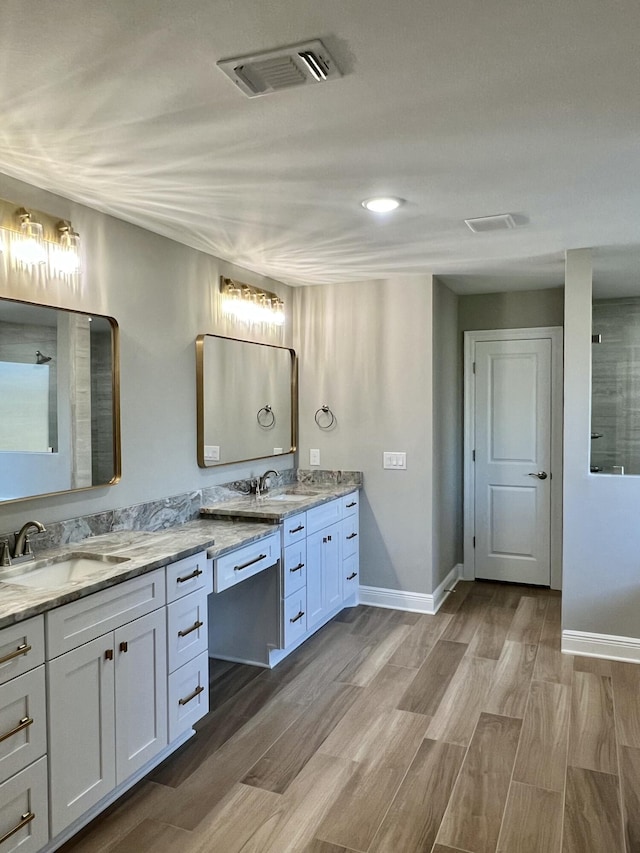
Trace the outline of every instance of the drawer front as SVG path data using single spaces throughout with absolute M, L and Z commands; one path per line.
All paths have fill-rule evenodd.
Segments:
M 283 545 L 285 548 L 291 544 L 304 540 L 307 534 L 307 524 L 306 513 L 303 512 L 283 520 Z
M 284 647 L 287 648 L 305 634 L 307 629 L 306 608 L 306 591 L 303 589 L 292 594 L 285 600 L 283 609 L 284 615 Z
M 34 668 L 44 662 L 44 617 L 41 615 L 4 628 L 0 632 L 0 685 L 5 682 Z
M 342 518 L 342 499 L 335 499 L 312 509 L 307 511 L 307 535 L 314 533 L 338 521 Z
M 248 578 L 273 566 L 278 560 L 280 556 L 280 538 L 279 533 L 275 533 L 265 538 L 238 549 L 216 560 L 214 568 L 214 591 L 218 593 Z
M 306 539 L 301 542 L 290 545 L 284 550 L 283 583 L 283 598 L 286 598 L 294 592 L 306 586 Z
M 207 650 L 208 646 L 207 603 L 207 589 L 202 589 L 171 603 L 168 607 L 168 671 L 172 672 Z
M 168 685 L 168 694 L 169 712 L 168 716 L 169 734 L 169 743 L 174 740 L 189 729 L 209 711 L 209 662 L 208 653 L 204 652 L 200 655 L 177 670 L 169 676 Z
M 358 513 L 359 503 L 359 492 L 356 491 L 342 498 L 343 512 L 343 518 Z
M 164 605 L 166 600 L 165 579 L 165 569 L 161 568 L 60 607 L 47 614 L 47 638 L 49 659 L 79 646 Z
M 41 666 L 14 679 L 3 686 L 0 692 L 0 783 L 47 753 L 45 686 L 45 667 Z
M 358 555 L 356 554 L 344 560 L 342 565 L 343 569 L 343 600 L 345 601 L 355 596 L 356 604 L 357 602 L 357 595 L 359 587 L 359 568 Z
M 43 757 L 4 783 L 0 785 L 0 839 L 4 839 L 1 846 L 2 853 L 36 853 L 49 841 L 48 820 L 47 776 L 47 758 Z
M 349 516 L 342 521 L 342 555 L 344 559 L 359 552 L 359 519 L 356 514 L 355 516 Z
M 187 558 L 169 564 L 166 568 L 166 599 L 168 603 L 173 601 L 196 590 L 209 587 L 208 591 L 211 592 L 211 564 L 204 551 Z

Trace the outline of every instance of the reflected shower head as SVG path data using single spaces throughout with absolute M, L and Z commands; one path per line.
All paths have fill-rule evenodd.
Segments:
M 51 356 L 47 356 L 42 353 L 38 350 L 36 352 L 36 364 L 41 365 L 49 362 L 53 359 Z

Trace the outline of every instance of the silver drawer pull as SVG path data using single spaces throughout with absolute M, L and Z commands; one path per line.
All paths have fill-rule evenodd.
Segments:
M 199 695 L 204 691 L 204 687 L 199 685 L 190 695 L 184 698 L 179 699 L 178 704 L 182 706 L 187 704 Z
M 295 617 L 291 618 L 290 619 L 290 623 L 294 623 L 298 621 L 305 615 L 304 611 L 299 611 L 297 615 Z
M 10 830 L 1 837 L 0 838 L 0 845 L 7 840 L 16 833 L 20 831 L 23 827 L 29 824 L 36 817 L 35 813 L 30 811 L 22 815 L 20 821 L 14 828 Z
M 32 650 L 32 646 L 25 643 L 20 645 L 16 650 L 1 658 L 0 659 L 0 665 L 5 663 L 19 656 L 28 654 Z
M 33 718 L 27 717 L 21 719 L 18 725 L 12 730 L 4 734 L 0 735 L 0 743 L 4 741 L 32 725 L 34 721 Z
M 358 533 L 354 532 L 346 537 L 347 540 L 350 540 L 357 537 L 358 535 Z
M 245 563 L 240 565 L 234 566 L 234 571 L 239 571 L 245 569 L 254 564 L 266 558 L 268 556 L 265 554 L 260 554 L 259 556 Z
M 188 581 L 194 579 L 203 574 L 203 571 L 199 569 L 195 569 L 193 572 L 186 576 L 176 578 L 177 583 L 183 583 Z
M 356 576 L 357 578 L 357 574 L 358 573 L 354 572 L 352 574 L 346 577 L 346 580 L 351 581 L 349 580 L 353 580 Z
M 181 630 L 177 633 L 179 637 L 184 637 L 197 630 L 202 627 L 204 623 L 198 620 L 192 626 L 185 630 Z
M 305 564 L 301 562 L 296 566 L 288 570 L 292 573 L 296 572 L 300 570 L 304 567 Z
M 357 505 L 357 502 L 355 501 L 351 502 L 346 504 L 346 508 L 351 508 Z
M 292 534 L 298 532 L 299 532 L 305 529 L 304 527 L 305 526 L 300 524 L 300 525 L 292 529 L 289 529 L 289 533 Z

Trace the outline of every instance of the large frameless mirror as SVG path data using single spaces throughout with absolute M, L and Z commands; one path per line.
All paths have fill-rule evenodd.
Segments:
M 121 472 L 119 414 L 118 327 L 113 318 L 0 298 L 0 503 L 113 484 L 119 480 Z
M 297 359 L 293 349 L 212 335 L 200 335 L 196 341 L 198 440 L 197 452 L 200 468 L 270 457 L 295 451 L 297 424 Z
M 591 451 L 590 472 L 601 474 L 640 475 L 640 246 L 593 248 L 592 345 Z

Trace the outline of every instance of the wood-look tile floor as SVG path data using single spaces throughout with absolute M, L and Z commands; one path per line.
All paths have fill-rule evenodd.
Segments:
M 640 852 L 640 666 L 564 655 L 560 652 L 560 596 L 547 590 L 488 583 L 461 583 L 435 617 L 361 606 L 343 613 L 272 671 L 215 661 L 211 662 L 211 713 L 199 724 L 196 736 L 63 848 L 65 853 L 345 853 L 634 853 Z

